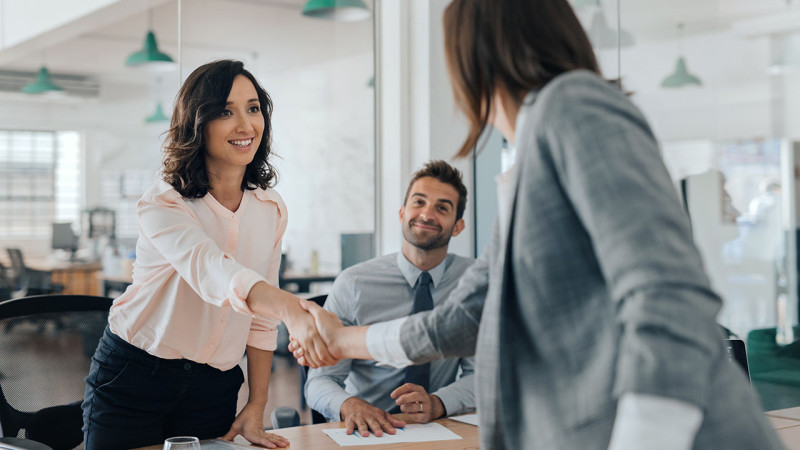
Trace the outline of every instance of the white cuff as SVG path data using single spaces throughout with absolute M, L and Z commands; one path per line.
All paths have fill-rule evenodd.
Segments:
M 644 394 L 626 393 L 621 396 L 618 404 L 616 417 L 608 450 L 638 449 L 657 450 L 690 450 L 693 446 L 696 434 L 703 420 L 703 414 L 701 410 L 692 404 L 670 398 Z
M 411 365 L 411 362 L 403 349 L 400 339 L 400 330 L 407 317 L 397 319 L 368 326 L 366 334 L 366 342 L 367 348 L 373 359 L 376 360 L 379 366 L 391 366 L 397 368 L 402 368 Z

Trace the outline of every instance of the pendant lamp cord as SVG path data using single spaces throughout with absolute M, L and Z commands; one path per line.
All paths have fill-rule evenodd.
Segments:
M 621 34 L 622 30 L 621 23 L 621 0 L 617 0 L 617 39 L 618 61 L 618 75 L 617 79 L 618 87 L 621 91 L 622 87 L 622 81 L 621 83 L 622 76 L 621 71 L 622 61 L 622 51 L 621 53 L 622 45 L 622 38 Z
M 178 41 L 177 43 L 178 47 L 178 86 L 180 87 L 182 80 L 182 0 L 177 1 L 178 14 L 178 18 L 177 22 L 178 28 L 177 27 Z

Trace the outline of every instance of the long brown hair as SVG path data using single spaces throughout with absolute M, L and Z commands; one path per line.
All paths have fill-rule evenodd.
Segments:
M 600 74 L 599 67 L 590 42 L 567 0 L 453 0 L 444 12 L 445 49 L 447 64 L 457 105 L 465 114 L 469 122 L 469 133 L 456 156 L 465 157 L 473 150 L 488 123 L 492 105 L 492 99 L 498 86 L 503 86 L 519 103 L 530 89 L 540 89 L 555 77 L 568 71 L 584 69 Z
M 260 188 L 264 189 L 274 186 L 277 181 L 277 172 L 268 160 L 271 153 L 272 132 L 271 125 L 272 103 L 268 94 L 259 84 L 251 73 L 244 68 L 242 62 L 231 60 L 219 60 L 199 67 L 190 74 L 178 92 L 170 125 L 165 141 L 162 174 L 163 179 L 170 184 L 184 197 L 197 198 L 205 196 L 210 187 L 205 159 L 206 155 L 204 129 L 207 123 L 218 118 L 224 110 L 234 80 L 239 74 L 247 77 L 255 87 L 265 123 L 263 135 L 252 161 L 247 165 L 241 186 L 242 190 Z

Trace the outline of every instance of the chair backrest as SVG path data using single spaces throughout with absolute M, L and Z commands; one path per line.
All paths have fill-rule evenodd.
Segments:
M 12 268 L 18 276 L 26 269 L 22 252 L 19 248 L 7 248 L 6 250 L 10 260 Z
M 307 301 L 312 301 L 321 307 L 323 307 L 327 298 L 327 297 L 326 293 L 325 295 L 320 295 L 308 298 Z
M 6 300 L 11 298 L 11 294 L 14 288 L 14 284 L 9 270 L 0 262 L 0 301 Z
M 79 444 L 82 438 L 79 402 L 84 394 L 84 377 L 88 374 L 91 357 L 107 323 L 107 317 L 113 298 L 76 295 L 40 295 L 0 301 L 0 382 L 8 404 L 0 404 L 0 409 L 9 407 L 21 412 L 65 412 L 68 416 L 58 422 L 77 425 L 70 432 L 79 442 L 69 444 L 73 447 Z M 37 433 L 32 422 L 27 425 L 25 436 L 31 437 Z M 63 447 L 54 442 L 44 442 L 54 448 Z M 52 420 L 48 425 L 52 431 Z M 5 431 L 10 428 L 2 424 Z M 12 433 L 17 429 L 11 428 Z

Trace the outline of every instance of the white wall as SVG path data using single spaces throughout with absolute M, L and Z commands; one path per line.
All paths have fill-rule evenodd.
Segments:
M 311 252 L 317 250 L 320 261 L 320 272 L 337 273 L 340 265 L 340 233 L 374 232 L 375 197 L 374 156 L 374 88 L 367 85 L 373 73 L 373 54 L 365 53 L 282 73 L 267 73 L 260 80 L 273 99 L 274 151 L 280 156 L 274 160 L 280 174 L 280 181 L 276 188 L 282 195 L 289 211 L 289 226 L 282 245 L 297 271 L 309 268 Z
M 453 162 L 452 158 L 466 134 L 466 126 L 463 119 L 455 109 L 444 59 L 442 13 L 449 1 L 445 0 L 410 0 L 406 2 L 382 1 L 376 11 L 380 25 L 378 70 L 379 90 L 378 107 L 381 119 L 378 132 L 379 148 L 379 189 L 381 202 L 379 206 L 379 253 L 384 254 L 399 251 L 402 240 L 401 228 L 397 216 L 411 174 L 430 159 L 446 159 L 464 172 L 464 181 L 471 194 L 473 186 L 471 158 Z M 473 256 L 472 202 L 468 202 L 466 214 L 467 228 L 463 234 L 451 241 L 449 251 L 466 256 Z

